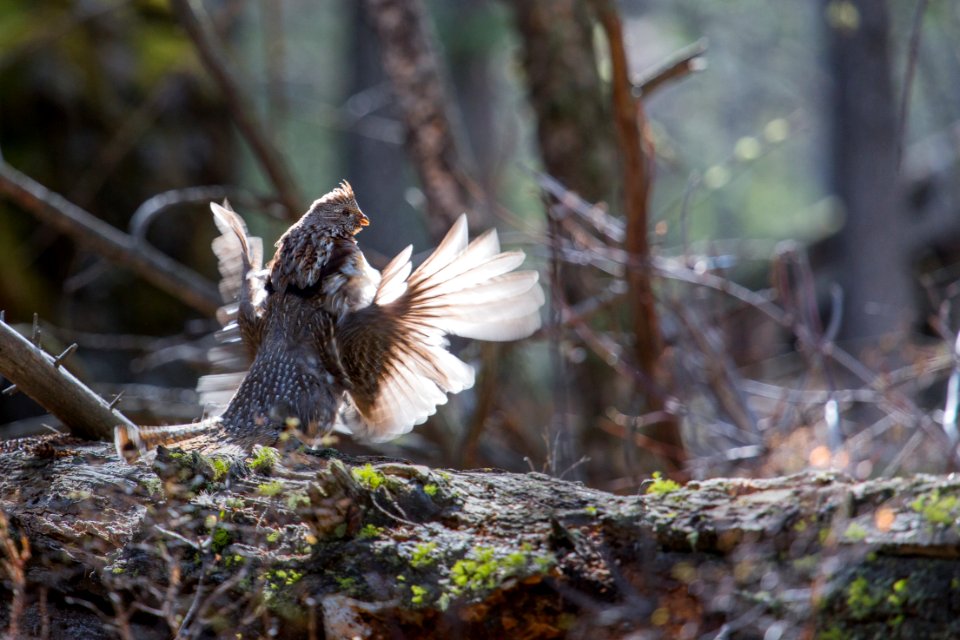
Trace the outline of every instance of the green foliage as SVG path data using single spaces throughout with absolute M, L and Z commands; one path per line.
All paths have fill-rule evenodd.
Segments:
M 272 584 L 275 586 L 291 586 L 297 582 L 303 577 L 303 573 L 292 569 L 278 569 L 268 573 L 268 584 Z
M 862 619 L 868 616 L 874 609 L 880 601 L 878 597 L 871 593 L 870 585 L 868 581 L 865 577 L 861 576 L 851 582 L 847 588 L 847 605 L 854 619 Z
M 450 569 L 451 595 L 458 596 L 481 592 L 495 588 L 511 577 L 528 573 L 545 573 L 557 562 L 551 554 L 534 555 L 530 546 L 523 546 L 520 551 L 498 556 L 495 549 L 490 547 L 477 547 L 468 554 L 466 558 L 457 561 Z
M 357 578 L 350 576 L 340 576 L 335 578 L 339 589 L 344 592 L 348 593 L 353 592 L 357 585 Z
M 436 559 L 433 554 L 437 547 L 436 542 L 425 542 L 417 545 L 414 550 L 410 559 L 410 565 L 415 568 L 422 568 L 427 567 L 435 563 Z
M 147 491 L 148 495 L 153 496 L 162 494 L 163 485 L 161 480 L 155 476 L 147 476 L 140 479 L 138 483 Z
M 411 603 L 415 605 L 420 605 L 424 604 L 424 597 L 428 592 L 427 588 L 417 585 L 411 585 Z
M 385 483 L 385 478 L 383 474 L 377 470 L 369 463 L 361 467 L 355 467 L 351 469 L 351 474 L 356 481 L 370 491 L 374 491 Z
M 220 553 L 233 542 L 233 535 L 229 530 L 221 526 L 214 529 L 212 536 L 211 545 L 212 550 L 216 553 Z
M 646 492 L 649 496 L 651 494 L 658 495 L 665 495 L 679 490 L 683 487 L 674 481 L 669 479 L 664 479 L 661 472 L 657 471 L 652 473 L 652 482 L 647 488 Z
M 280 459 L 280 454 L 278 450 L 272 447 L 261 447 L 256 450 L 254 457 L 249 462 L 250 467 L 255 470 L 262 473 L 269 472 L 272 468 Z
M 357 538 L 362 539 L 373 539 L 378 537 L 383 533 L 383 528 L 368 523 L 361 528 L 357 535 Z
M 897 627 L 902 623 L 904 616 L 904 609 L 909 603 L 910 594 L 908 578 L 899 579 L 888 585 L 871 583 L 865 576 L 859 576 L 848 585 L 846 601 L 851 617 L 855 620 L 861 620 L 869 618 L 884 617 L 890 627 Z
M 285 501 L 287 507 L 292 510 L 302 507 L 307 507 L 311 504 L 309 496 L 305 493 L 301 491 L 297 491 L 289 494 Z
M 213 482 L 221 482 L 225 480 L 230 470 L 230 463 L 227 458 L 220 456 L 211 456 L 209 460 L 214 472 Z
M 859 542 L 864 540 L 869 532 L 860 524 L 852 521 L 847 528 L 843 535 L 843 539 L 853 542 Z
M 427 484 L 423 485 L 423 490 L 428 496 L 433 497 L 437 494 L 438 490 L 438 486 L 432 482 Z
M 260 495 L 268 497 L 276 496 L 282 492 L 285 486 L 284 482 L 280 480 L 275 480 L 258 485 L 257 491 Z
M 892 592 L 887 598 L 887 602 L 893 606 L 898 607 L 902 606 L 905 602 L 907 592 L 908 578 L 903 578 L 894 582 L 891 588 Z
M 958 500 L 956 496 L 947 496 L 941 497 L 939 490 L 935 489 L 931 493 L 917 498 L 911 504 L 911 508 L 922 516 L 924 520 L 934 525 L 947 526 L 954 524 L 957 519 Z

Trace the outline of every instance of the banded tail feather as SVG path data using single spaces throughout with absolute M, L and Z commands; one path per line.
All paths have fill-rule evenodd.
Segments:
M 118 455 L 129 463 L 133 463 L 143 455 L 162 445 L 167 446 L 181 443 L 206 434 L 212 433 L 221 428 L 219 419 L 209 419 L 196 423 L 177 425 L 153 426 L 126 426 L 122 425 L 115 427 L 114 436 L 114 443 Z

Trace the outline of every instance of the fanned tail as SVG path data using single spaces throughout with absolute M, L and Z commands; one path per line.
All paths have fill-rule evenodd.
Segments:
M 209 413 L 216 414 L 222 412 L 238 387 L 252 361 L 252 355 L 258 347 L 258 330 L 265 293 L 263 286 L 265 275 L 262 271 L 263 245 L 261 238 L 249 235 L 243 219 L 225 201 L 223 206 L 216 203 L 209 204 L 220 235 L 213 240 L 212 246 L 221 276 L 219 288 L 225 304 L 216 312 L 223 329 L 217 333 L 218 344 L 207 352 L 215 374 L 201 377 L 197 389 L 200 394 L 201 403 Z
M 212 248 L 218 259 L 218 266 L 221 276 L 219 287 L 221 295 L 225 302 L 231 303 L 241 297 L 247 277 L 250 271 L 261 269 L 263 250 L 261 237 L 249 236 L 244 220 L 232 210 L 226 201 L 223 206 L 212 202 L 210 206 L 217 227 L 221 234 L 212 241 Z
M 177 425 L 155 426 L 115 426 L 114 441 L 118 455 L 129 463 L 133 463 L 143 455 L 161 445 L 177 444 L 205 434 L 219 428 L 219 420 L 213 419 L 196 423 Z
M 384 440 L 406 432 L 435 412 L 437 406 L 446 402 L 448 393 L 456 393 L 474 385 L 474 370 L 447 350 L 446 334 L 492 341 L 514 340 L 528 336 L 540 326 L 539 310 L 545 299 L 536 271 L 514 271 L 525 259 L 522 251 L 501 252 L 496 230 L 489 231 L 468 244 L 466 216 L 460 217 L 434 252 L 411 274 L 409 246 L 384 269 L 374 304 L 346 318 L 337 335 L 344 355 L 341 359 L 353 385 L 350 395 L 354 403 L 343 418 L 352 432 L 367 440 Z

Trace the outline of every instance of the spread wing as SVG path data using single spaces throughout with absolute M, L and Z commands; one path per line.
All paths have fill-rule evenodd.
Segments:
M 208 357 L 216 373 L 200 377 L 197 388 L 203 405 L 212 407 L 215 414 L 224 408 L 237 389 L 252 361 L 260 342 L 264 302 L 266 297 L 265 275 L 262 271 L 263 247 L 261 238 L 249 236 L 245 223 L 225 202 L 223 206 L 211 202 L 211 210 L 220 233 L 212 242 L 212 248 L 218 259 L 218 266 L 221 276 L 219 288 L 225 304 L 217 310 L 217 318 L 223 328 L 216 334 L 219 344 L 209 350 Z
M 341 363 L 352 387 L 349 393 L 352 402 L 343 415 L 346 426 L 359 437 L 376 441 L 392 438 L 421 423 L 447 400 L 447 394 L 459 392 L 474 385 L 474 369 L 447 351 L 447 334 L 494 341 L 512 340 L 528 336 L 540 326 L 539 310 L 545 299 L 535 271 L 514 271 L 525 259 L 522 251 L 501 252 L 496 230 L 489 231 L 468 244 L 466 216 L 460 217 L 431 256 L 411 273 L 410 247 L 401 252 L 384 270 L 373 304 L 342 318 L 336 332 Z

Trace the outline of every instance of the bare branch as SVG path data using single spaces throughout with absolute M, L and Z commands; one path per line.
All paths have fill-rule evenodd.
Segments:
M 56 359 L 35 346 L 4 322 L 0 322 L 0 374 L 15 383 L 18 388 L 44 407 L 69 427 L 73 435 L 88 439 L 111 439 L 115 427 L 121 424 L 133 427 L 132 423 L 122 414 L 114 410 L 103 400 L 65 369 L 57 366 Z
M 230 198 L 232 202 L 240 192 L 232 187 L 217 185 L 189 187 L 161 192 L 152 196 L 139 205 L 129 221 L 129 232 L 136 238 L 142 240 L 146 237 L 147 231 L 156 216 L 172 206 L 187 203 L 207 203 L 211 201 L 221 201 L 226 198 Z
M 706 68 L 706 61 L 703 56 L 706 51 L 706 40 L 702 39 L 676 52 L 669 58 L 656 67 L 634 80 L 634 89 L 637 96 L 648 97 L 657 90 L 672 81 L 680 79 L 692 73 L 700 71 Z
M 72 237 L 76 241 L 105 258 L 132 271 L 144 279 L 206 315 L 213 316 L 221 303 L 219 293 L 213 285 L 191 270 L 154 248 L 139 242 L 89 213 L 0 160 L 0 193 L 32 213 L 45 223 Z
M 928 0 L 917 0 L 908 51 L 906 67 L 903 83 L 903 92 L 900 104 L 897 141 L 898 145 L 897 151 L 898 163 L 902 162 L 907 126 L 910 99 L 919 51 L 922 29 L 923 17 L 927 8 Z
M 648 232 L 649 196 L 652 184 L 653 154 L 652 143 L 645 133 L 646 123 L 642 103 L 633 97 L 621 22 L 616 9 L 610 0 L 594 0 L 594 6 L 607 38 L 611 61 L 612 106 L 618 134 L 622 165 L 626 230 L 624 246 L 634 264 L 625 274 L 630 293 L 635 357 L 639 368 L 647 379 L 654 381 L 660 380 L 662 370 L 663 339 L 660 330 L 651 278 Z M 680 455 L 665 460 L 679 470 L 684 466 L 683 447 L 678 421 L 669 419 L 650 430 L 651 435 L 674 448 Z M 648 409 L 655 411 L 663 409 L 662 398 L 646 389 Z

